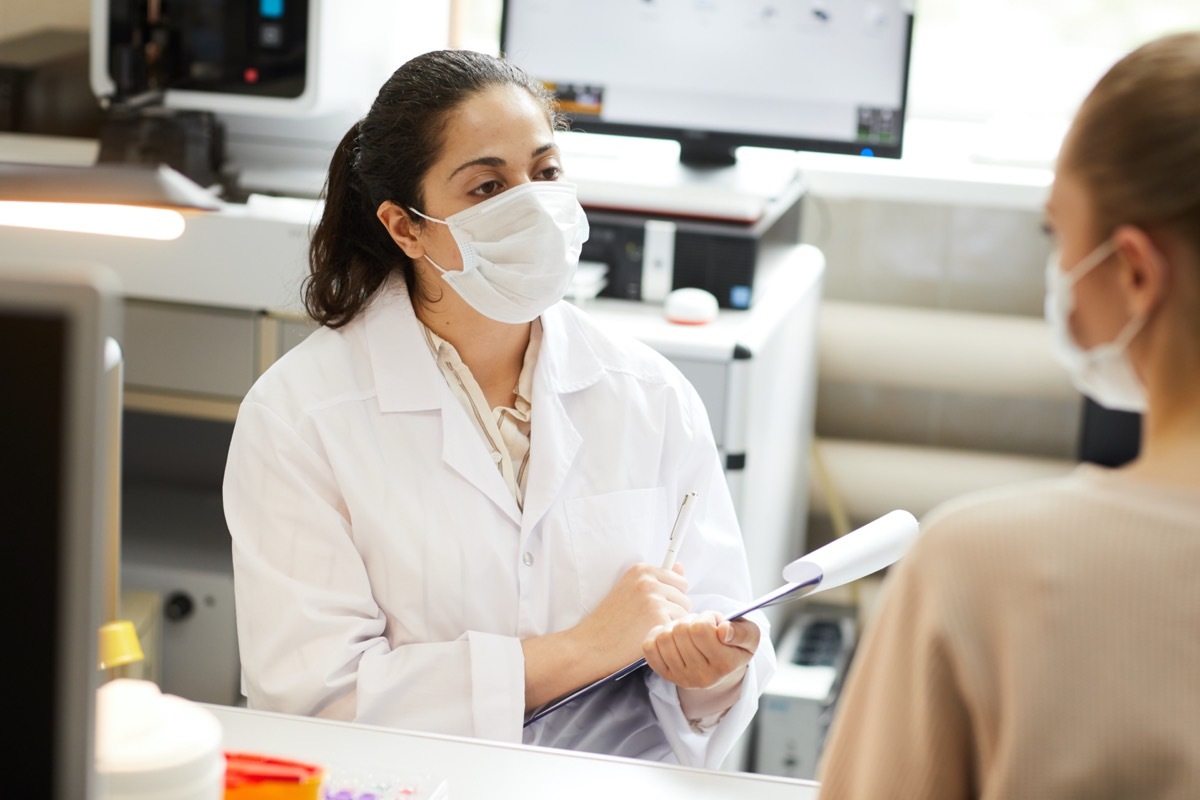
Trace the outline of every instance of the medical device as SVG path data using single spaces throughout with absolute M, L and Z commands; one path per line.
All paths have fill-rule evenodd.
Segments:
M 209 0 L 199 3 L 176 0 L 93 0 L 90 74 L 93 91 L 109 108 L 108 130 L 101 137 L 101 161 L 153 160 L 173 166 L 206 186 L 213 179 L 244 190 L 315 197 L 320 190 L 334 145 L 354 122 L 366 112 L 380 86 L 400 64 L 423 49 L 420 43 L 445 40 L 448 0 L 432 0 L 417 7 L 392 0 Z
M 587 0 L 505 0 L 500 48 L 508 57 L 552 88 L 570 117 L 573 130 L 672 139 L 680 143 L 680 160 L 689 165 L 733 164 L 739 145 L 896 158 L 901 156 L 914 5 L 912 0 L 754 0 L 630 1 L 599 6 Z
M 817 765 L 857 641 L 857 626 L 854 607 L 834 604 L 812 603 L 806 605 L 787 627 L 776 648 L 778 666 L 760 701 L 753 768 L 755 772 L 810 780 L 815 778 Z

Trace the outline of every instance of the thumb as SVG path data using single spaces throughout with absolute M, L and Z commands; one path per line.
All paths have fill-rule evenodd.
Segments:
M 753 653 L 757 650 L 761 634 L 757 625 L 749 620 L 740 619 L 732 622 L 723 620 L 718 626 L 718 636 L 726 645 L 738 647 Z

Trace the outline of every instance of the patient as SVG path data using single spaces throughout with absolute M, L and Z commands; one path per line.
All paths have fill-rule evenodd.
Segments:
M 1200 798 L 1200 33 L 1164 37 L 1135 50 L 1110 69 L 1082 104 L 1062 147 L 1045 213 L 1058 249 L 1047 270 L 1046 311 L 1060 360 L 1079 389 L 1106 407 L 1142 412 L 1142 453 L 1120 470 L 1082 465 L 1065 478 L 975 494 L 946 504 L 926 517 L 916 545 L 887 578 L 882 604 L 851 669 L 819 768 L 822 798 Z

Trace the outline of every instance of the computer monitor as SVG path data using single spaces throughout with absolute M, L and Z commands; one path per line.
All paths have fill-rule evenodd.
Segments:
M 553 89 L 574 130 L 679 140 L 681 161 L 691 166 L 734 164 L 739 146 L 899 158 L 902 152 L 910 50 L 913 25 L 912 0 L 750 0 L 742 3 L 707 0 L 504 0 L 500 49 L 507 57 Z
M 0 263 L 0 374 L 5 378 L 0 420 L 0 484 L 3 488 L 7 572 L 0 589 L 0 604 L 7 616 L 3 713 L 18 735 L 10 738 L 6 796 L 85 800 L 94 796 L 94 707 L 99 681 L 97 639 L 102 617 L 105 494 L 106 435 L 105 346 L 118 327 L 114 278 L 101 268 L 34 266 Z

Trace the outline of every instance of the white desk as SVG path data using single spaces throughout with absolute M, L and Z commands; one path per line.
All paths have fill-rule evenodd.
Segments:
M 422 734 L 205 704 L 219 719 L 223 730 L 222 749 L 280 756 L 328 766 L 344 764 L 411 772 L 447 779 L 451 800 L 611 800 L 615 797 L 677 800 L 816 800 L 818 784 L 808 781 L 742 773 L 703 770 L 649 762 L 429 734 Z

